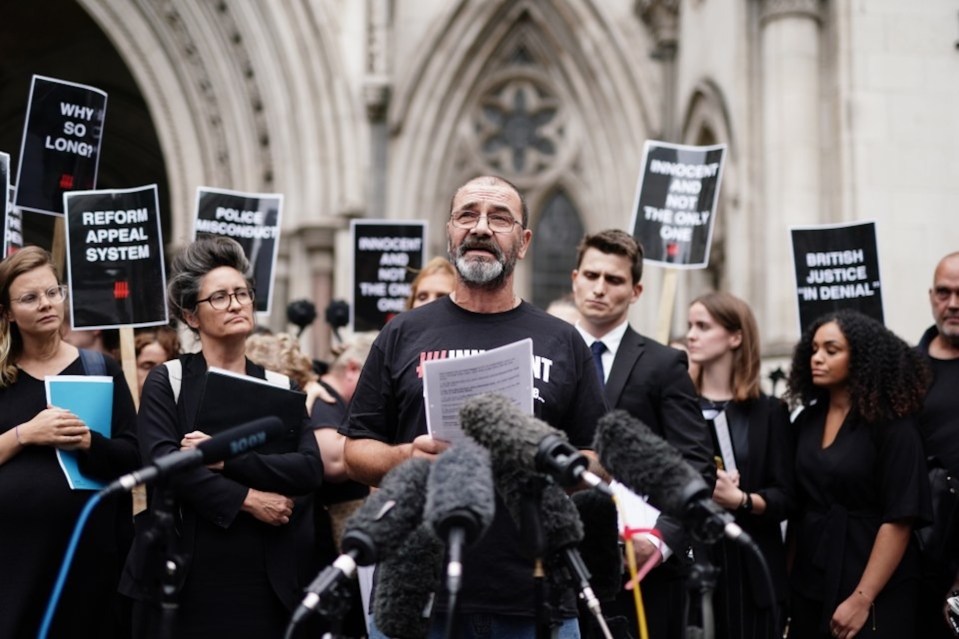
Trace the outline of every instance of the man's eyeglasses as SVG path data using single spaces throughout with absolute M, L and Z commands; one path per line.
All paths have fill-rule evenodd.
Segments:
M 58 285 L 47 289 L 44 291 L 32 291 L 24 294 L 17 298 L 11 300 L 25 307 L 32 307 L 39 306 L 41 297 L 45 297 L 50 303 L 57 303 L 61 302 L 65 299 L 68 288 L 64 285 Z
M 235 298 L 238 304 L 242 306 L 252 304 L 255 298 L 255 291 L 251 288 L 240 288 L 229 294 L 227 291 L 218 291 L 206 298 L 197 300 L 197 305 L 207 301 L 214 310 L 224 310 L 230 307 L 231 302 L 231 298 Z
M 451 222 L 454 227 L 462 229 L 473 229 L 478 225 L 481 219 L 485 218 L 488 226 L 490 230 L 496 233 L 507 233 L 512 231 L 514 225 L 519 224 L 523 224 L 510 215 L 505 213 L 493 213 L 486 215 L 481 214 L 475 211 L 468 211 L 462 211 L 451 213 Z

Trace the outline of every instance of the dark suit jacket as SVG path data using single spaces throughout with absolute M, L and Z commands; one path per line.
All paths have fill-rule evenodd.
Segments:
M 646 424 L 651 430 L 676 448 L 687 462 L 703 476 L 711 489 L 715 482 L 715 467 L 712 438 L 702 415 L 696 392 L 688 373 L 686 354 L 681 351 L 659 344 L 628 327 L 615 356 L 605 388 L 606 397 L 611 408 L 623 409 Z M 667 545 L 676 553 L 682 553 L 687 543 L 680 523 L 669 516 L 661 516 L 656 527 L 660 530 Z

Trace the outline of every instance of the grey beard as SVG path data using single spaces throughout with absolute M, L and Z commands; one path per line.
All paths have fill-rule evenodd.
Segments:
M 502 283 L 505 278 L 505 271 L 504 264 L 497 260 L 483 260 L 471 259 L 461 256 L 456 259 L 455 265 L 461 277 L 468 286 L 487 287 L 494 287 Z

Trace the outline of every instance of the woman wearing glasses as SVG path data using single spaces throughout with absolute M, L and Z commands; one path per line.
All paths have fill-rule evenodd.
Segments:
M 57 450 L 77 451 L 81 472 L 105 482 L 140 466 L 135 431 L 135 410 L 129 389 L 118 364 L 113 359 L 84 354 L 62 340 L 66 288 L 60 284 L 48 253 L 37 247 L 26 247 L 0 262 L 0 523 L 0 637 L 31 637 L 36 636 L 75 522 L 92 492 L 71 489 L 58 463 Z M 90 514 L 48 636 L 115 637 L 120 626 L 117 583 L 132 533 L 132 506 L 128 495 L 107 498 Z M 44 380 L 47 375 L 107 374 L 114 378 L 111 437 L 91 431 L 73 412 L 47 405 Z
M 183 557 L 179 589 L 174 598 L 179 606 L 171 637 L 280 637 L 309 577 L 312 511 L 307 497 L 322 483 L 323 469 L 312 433 L 305 429 L 297 452 L 269 454 L 249 453 L 212 467 L 204 467 L 176 475 L 169 482 L 179 510 L 179 548 L 172 549 Z M 245 357 L 245 344 L 254 327 L 254 295 L 248 261 L 238 243 L 226 238 L 203 238 L 192 243 L 172 263 L 167 299 L 173 315 L 185 323 L 199 339 L 201 352 L 179 356 L 183 376 L 176 396 L 171 384 L 168 366 L 157 366 L 144 383 L 138 422 L 144 459 L 155 459 L 198 444 L 208 437 L 194 428 L 206 371 L 210 366 L 264 380 L 266 371 Z M 120 589 L 144 603 L 136 610 L 135 630 L 152 623 L 158 594 L 149 576 L 153 557 L 147 549 L 148 538 L 139 534 Z

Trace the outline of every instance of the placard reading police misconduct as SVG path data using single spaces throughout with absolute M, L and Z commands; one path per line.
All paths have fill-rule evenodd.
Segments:
M 644 249 L 644 258 L 647 263 L 661 264 L 673 268 L 690 269 L 707 267 L 726 146 L 720 145 L 699 147 L 679 145 L 656 141 L 647 141 L 644 148 L 643 166 L 637 188 L 631 230 Z
M 133 327 L 166 324 L 168 320 L 165 298 L 166 288 L 164 260 L 157 190 L 156 184 L 132 189 L 76 192 L 65 194 L 68 279 L 71 291 L 70 302 L 74 327 L 80 329 L 96 329 L 129 326 Z
M 64 192 L 94 189 L 96 185 L 101 139 L 106 110 L 107 94 L 97 88 L 36 75 L 32 81 L 17 175 L 16 205 L 25 210 L 58 215 L 63 214 L 63 197 Z
M 283 195 L 275 193 L 248 193 L 204 187 L 199 187 L 197 193 L 197 205 L 194 238 L 204 235 L 224 236 L 235 240 L 243 247 L 245 254 L 252 264 L 256 290 L 255 303 L 257 312 L 270 312 L 272 306 L 273 286 L 279 239 L 283 199 Z
M 793 259 L 797 285 L 797 298 L 801 331 L 820 315 L 840 309 L 857 310 L 881 322 L 884 318 L 875 223 L 865 222 L 852 224 L 826 225 L 811 227 L 795 227 L 791 229 Z
M 426 231 L 426 222 L 400 222 L 364 220 L 352 220 L 351 231 L 354 254 L 354 279 L 352 313 L 352 324 L 354 331 L 380 330 L 394 316 L 405 309 L 405 302 L 410 292 L 412 275 L 423 266 Z

